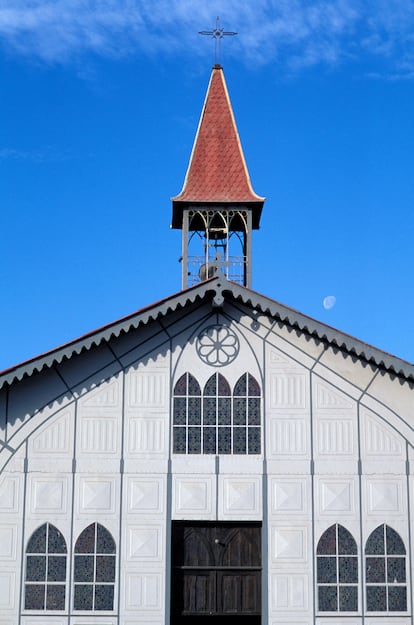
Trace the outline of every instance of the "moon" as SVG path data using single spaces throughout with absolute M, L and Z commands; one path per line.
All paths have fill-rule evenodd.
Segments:
M 323 300 L 323 308 L 324 306 L 325 310 L 329 310 L 333 308 L 335 306 L 336 302 L 336 297 L 333 295 L 327 295 Z

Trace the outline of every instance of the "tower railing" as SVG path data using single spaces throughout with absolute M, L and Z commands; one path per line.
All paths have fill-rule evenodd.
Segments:
M 247 257 L 243 256 L 229 256 L 224 259 L 218 258 L 215 259 L 211 258 L 207 259 L 203 255 L 198 256 L 188 256 L 188 278 L 187 282 L 188 286 L 192 286 L 198 283 L 214 276 L 217 272 L 218 267 L 222 274 L 229 280 L 237 283 L 243 286 L 244 284 L 245 269 L 247 262 Z

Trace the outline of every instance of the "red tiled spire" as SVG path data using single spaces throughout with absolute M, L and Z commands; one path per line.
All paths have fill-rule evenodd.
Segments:
M 173 198 L 173 227 L 181 227 L 181 212 L 185 205 L 196 203 L 201 204 L 215 203 L 224 204 L 252 204 L 258 219 L 265 198 L 256 195 L 252 188 L 239 137 L 222 69 L 218 64 L 213 69 L 186 176 L 181 194 Z

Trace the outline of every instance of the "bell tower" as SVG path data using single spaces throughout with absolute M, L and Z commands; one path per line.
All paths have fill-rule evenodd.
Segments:
M 222 68 L 214 64 L 182 191 L 172 199 L 172 228 L 182 229 L 182 289 L 186 288 L 213 276 L 219 268 L 226 278 L 251 288 L 252 240 L 252 231 L 259 228 L 261 213 L 265 198 L 259 196 L 253 191 L 244 157 Z

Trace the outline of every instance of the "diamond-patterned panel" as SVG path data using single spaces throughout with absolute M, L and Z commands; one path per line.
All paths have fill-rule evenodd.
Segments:
M 80 513 L 102 512 L 111 513 L 115 512 L 115 482 L 113 479 L 95 478 L 80 478 L 79 483 L 79 488 L 80 492 L 79 499 L 79 509 Z
M 133 561 L 137 560 L 148 561 L 161 561 L 163 557 L 162 542 L 162 531 L 161 526 L 132 526 L 127 529 L 127 547 L 128 559 Z
M 345 481 L 327 481 L 320 481 L 320 514 L 327 513 L 352 513 L 354 509 L 354 493 L 353 482 L 349 480 Z
M 223 477 L 221 485 L 223 496 L 223 514 L 225 518 L 228 515 L 240 515 L 240 518 L 245 518 L 245 515 L 257 515 L 261 514 L 260 505 L 260 478 L 249 478 Z
M 306 548 L 307 550 L 306 528 L 299 528 L 279 527 L 277 528 L 273 528 L 272 537 L 272 559 L 274 563 L 282 560 L 295 562 L 300 561 L 305 561 L 307 558 Z
M 133 514 L 160 514 L 164 511 L 163 492 L 163 483 L 162 479 L 141 478 L 133 478 L 129 477 L 127 483 L 128 511 Z
M 275 514 L 281 514 L 304 513 L 306 510 L 307 501 L 306 500 L 306 480 L 295 480 L 273 479 L 271 483 L 272 503 L 272 512 Z
M 31 481 L 31 511 L 34 513 L 42 513 L 65 514 L 67 509 L 67 482 L 66 478 L 35 478 L 33 477 Z
M 185 478 L 176 476 L 175 480 L 173 494 L 173 507 L 176 517 L 187 514 L 193 515 L 196 514 L 211 515 L 213 503 L 212 498 L 213 482 L 211 477 L 207 477 L 199 476 L 191 478 L 185 477 Z
M 398 513 L 402 511 L 402 485 L 400 481 L 383 481 L 373 480 L 367 482 L 368 507 L 369 512 L 392 513 Z

